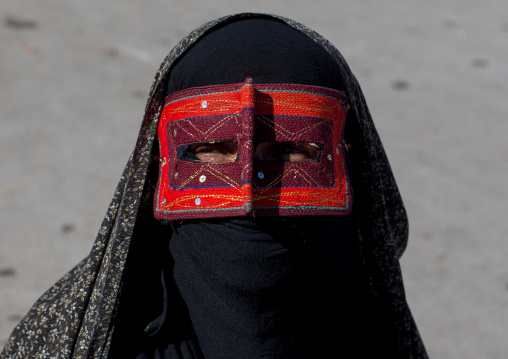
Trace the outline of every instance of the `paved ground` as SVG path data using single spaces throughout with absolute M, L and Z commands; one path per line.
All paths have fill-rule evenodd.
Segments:
M 300 21 L 326 36 L 341 50 L 360 81 L 389 156 L 410 216 L 410 244 L 402 261 L 409 303 L 433 359 L 500 358 L 507 356 L 508 284 L 507 212 L 508 158 L 508 84 L 508 4 L 505 0 L 351 1 L 269 1 L 217 0 L 213 2 L 148 0 L 138 1 L 1 0 L 0 9 L 0 347 L 36 298 L 89 251 L 122 169 L 135 142 L 148 88 L 161 60 L 178 39 L 203 22 L 225 14 L 249 10 L 281 14 Z

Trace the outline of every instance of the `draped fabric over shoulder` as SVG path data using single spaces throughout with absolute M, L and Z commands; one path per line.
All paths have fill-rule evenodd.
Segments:
M 354 203 L 354 224 L 347 228 L 354 228 L 355 249 L 359 257 L 357 275 L 362 298 L 360 311 L 364 323 L 357 328 L 360 339 L 351 331 L 352 343 L 341 353 L 347 357 L 379 358 L 428 358 L 406 301 L 399 261 L 407 243 L 408 233 L 407 216 L 387 158 L 359 85 L 339 51 L 319 34 L 292 20 L 272 15 L 244 13 L 224 17 L 210 22 L 193 31 L 171 50 L 159 68 L 150 91 L 138 139 L 119 182 L 90 254 L 43 295 L 14 330 L 1 354 L 0 359 L 53 358 L 125 358 L 124 353 L 131 351 L 138 358 L 201 358 L 214 344 L 206 344 L 198 330 L 206 330 L 207 323 L 199 324 L 193 316 L 194 306 L 189 302 L 179 281 L 184 274 L 179 274 L 171 255 L 186 256 L 188 249 L 181 244 L 192 246 L 193 231 L 213 230 L 212 222 L 198 223 L 185 229 L 174 223 L 168 225 L 154 218 L 154 187 L 159 175 L 158 126 L 168 93 L 189 87 L 232 83 L 237 80 L 219 79 L 217 83 L 197 83 L 185 76 L 178 79 L 177 72 L 185 74 L 185 61 L 192 62 L 185 55 L 198 50 L 197 43 L 209 34 L 230 24 L 247 19 L 264 19 L 278 22 L 309 38 L 331 57 L 330 66 L 339 68 L 341 86 L 350 106 L 347 116 L 345 141 L 352 146 L 349 156 Z M 235 226 L 250 227 L 239 219 L 227 224 L 230 231 Z M 275 357 L 322 357 L 294 353 Z M 160 345 L 161 332 L 171 338 L 171 342 Z M 220 247 L 210 245 L 206 253 L 222 251 Z M 330 229 L 325 235 L 333 237 L 337 231 Z M 336 87 L 332 78 L 329 83 L 321 86 Z M 224 233 L 227 242 L 235 236 Z M 273 225 L 268 219 L 265 224 L 272 229 Z M 224 252 L 232 247 L 225 243 Z M 307 348 L 307 353 L 320 352 Z M 335 225 L 344 225 L 346 220 Z

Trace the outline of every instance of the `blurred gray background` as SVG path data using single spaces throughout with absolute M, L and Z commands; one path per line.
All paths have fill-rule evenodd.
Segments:
M 5 344 L 10 332 L 34 302 L 50 285 L 88 254 L 124 165 L 134 145 L 152 78 L 166 53 L 187 33 L 208 20 L 231 13 L 249 11 L 273 13 L 293 18 L 321 33 L 339 48 L 358 78 L 388 154 L 410 217 L 410 242 L 402 261 L 408 301 L 432 359 L 505 358 L 508 353 L 507 326 L 508 312 L 507 217 L 508 155 L 508 2 L 504 0 L 392 0 L 236 1 L 156 0 L 132 1 L 108 0 L 0 0 L 0 348 Z

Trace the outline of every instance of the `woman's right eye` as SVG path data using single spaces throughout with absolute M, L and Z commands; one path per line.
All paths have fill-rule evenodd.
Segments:
M 210 142 L 206 142 L 190 144 L 187 148 L 187 152 L 195 155 L 201 162 L 214 163 L 224 163 L 235 162 L 238 152 L 237 146 L 235 142 L 231 141 L 214 141 Z
M 219 151 L 215 148 L 211 146 L 206 145 L 202 145 L 193 150 L 192 151 L 194 154 L 203 153 L 217 152 Z

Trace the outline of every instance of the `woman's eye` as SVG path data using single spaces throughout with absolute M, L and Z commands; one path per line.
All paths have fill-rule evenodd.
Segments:
M 188 145 L 186 152 L 196 157 L 198 161 L 212 163 L 222 163 L 235 162 L 238 152 L 237 146 L 235 142 L 231 141 L 213 141 L 211 142 L 196 143 Z
M 292 144 L 287 144 L 289 145 L 283 144 L 281 144 L 278 148 L 279 152 L 283 154 L 300 153 L 305 153 L 308 152 L 299 146 Z
M 196 154 L 201 153 L 220 152 L 219 151 L 218 149 L 211 146 L 203 145 L 205 146 L 201 146 L 197 147 L 193 152 Z
M 311 162 L 318 161 L 321 147 L 319 144 L 308 142 L 283 142 L 267 141 L 257 144 L 254 157 L 258 160 L 262 161 L 295 162 Z

